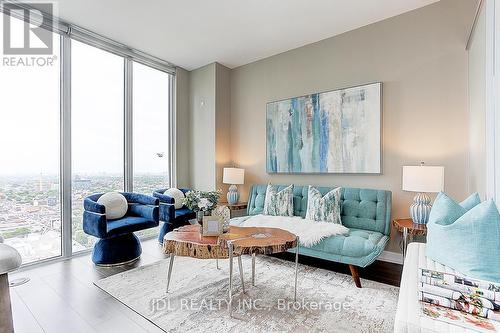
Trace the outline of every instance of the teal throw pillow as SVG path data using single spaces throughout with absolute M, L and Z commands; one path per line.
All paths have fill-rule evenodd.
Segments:
M 481 203 L 481 200 L 479 195 L 477 192 L 470 195 L 470 196 L 460 203 L 461 206 L 467 210 L 469 210 Z
M 500 283 L 500 215 L 494 201 L 489 200 L 475 206 L 451 223 L 444 225 L 434 219 L 429 221 L 427 236 L 427 256 L 432 259 L 444 265 L 448 266 L 465 275 L 474 278 L 492 282 Z
M 451 198 L 444 193 L 440 192 L 435 200 L 430 212 L 429 219 L 428 223 L 435 223 L 443 225 L 448 225 L 453 223 L 460 217 L 467 212 L 467 210 Z

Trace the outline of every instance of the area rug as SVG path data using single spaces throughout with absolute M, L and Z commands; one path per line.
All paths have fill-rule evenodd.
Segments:
M 304 265 L 299 265 L 297 302 L 293 302 L 294 284 L 294 263 L 272 257 L 257 256 L 255 286 L 251 286 L 251 257 L 243 256 L 243 266 L 246 294 L 242 293 L 237 261 L 234 262 L 232 315 L 228 312 L 229 264 L 228 260 L 219 260 L 220 270 L 216 268 L 215 260 L 201 260 L 183 257 L 175 257 L 169 293 L 165 293 L 169 260 L 164 260 L 111 276 L 94 283 L 99 287 L 153 323 L 166 332 L 370 332 L 392 332 L 399 288 L 367 280 L 362 279 L 363 289 L 356 288 L 350 276 Z

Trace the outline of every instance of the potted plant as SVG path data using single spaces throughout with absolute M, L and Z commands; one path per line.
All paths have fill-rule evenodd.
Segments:
M 197 213 L 197 220 L 200 225 L 203 223 L 203 216 L 210 215 L 212 210 L 216 207 L 219 201 L 220 197 L 220 191 L 203 191 L 193 190 L 186 193 L 185 197 L 183 200 L 183 204 L 188 208 Z

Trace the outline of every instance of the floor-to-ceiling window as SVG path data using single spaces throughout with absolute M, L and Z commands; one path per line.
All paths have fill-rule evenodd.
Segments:
M 73 252 L 92 247 L 95 238 L 84 233 L 82 228 L 83 206 L 84 198 L 94 193 L 101 193 L 109 191 L 124 191 L 124 183 L 124 59 L 118 56 L 91 46 L 72 40 L 71 47 L 71 112 L 72 208 Z
M 129 190 L 149 194 L 156 188 L 168 187 L 170 182 L 170 117 L 172 68 L 157 59 L 138 52 L 129 53 L 130 49 L 104 39 L 93 41 L 93 33 L 74 39 L 63 32 L 72 30 L 62 27 L 62 36 L 53 32 L 53 53 L 51 61 L 42 66 L 25 63 L 29 57 L 12 56 L 24 60 L 7 66 L 3 60 L 0 66 L 0 235 L 20 252 L 25 264 L 62 255 L 67 257 L 73 253 L 91 248 L 95 240 L 82 231 L 83 199 L 93 193 Z M 16 21 L 10 35 L 23 34 L 23 21 Z M 153 229 L 138 235 L 153 236 L 158 230 Z M 137 61 L 136 54 L 144 63 L 153 64 L 150 68 Z M 0 37 L 4 35 L 2 29 L 0 21 Z M 23 41 L 19 36 L 12 41 Z M 133 71 L 127 76 L 127 68 Z M 81 33 L 85 33 L 84 29 L 77 29 Z
M 12 55 L 8 62 L 3 61 L 0 69 L 0 234 L 5 239 L 5 243 L 14 247 L 21 253 L 24 264 L 61 255 L 61 224 L 59 155 L 60 149 L 59 133 L 60 129 L 59 87 L 59 60 L 60 40 L 58 35 L 53 35 L 53 55 L 47 55 L 42 58 L 51 57 L 52 62 L 31 63 L 29 58 Z M 11 43 L 23 44 L 23 21 L 12 18 L 10 22 Z M 0 36 L 3 36 L 3 24 L 0 24 Z

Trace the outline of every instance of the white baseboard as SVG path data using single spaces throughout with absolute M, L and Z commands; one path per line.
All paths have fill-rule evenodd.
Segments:
M 403 264 L 403 257 L 401 253 L 399 253 L 388 251 L 383 251 L 381 255 L 376 259 L 378 260 L 398 264 Z

